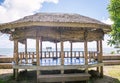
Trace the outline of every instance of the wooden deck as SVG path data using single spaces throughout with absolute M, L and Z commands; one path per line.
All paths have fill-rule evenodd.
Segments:
M 63 70 L 72 69 L 83 69 L 95 67 L 101 66 L 105 65 L 102 63 L 97 63 L 97 64 L 83 65 L 67 65 L 61 66 L 63 65 L 54 66 L 56 65 L 50 66 L 41 66 L 31 65 L 33 66 L 29 65 L 13 65 L 13 68 L 16 69 L 28 69 L 41 70 L 58 70 L 65 69 Z

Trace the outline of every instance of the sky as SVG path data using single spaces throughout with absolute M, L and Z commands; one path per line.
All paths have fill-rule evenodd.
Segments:
M 109 20 L 109 15 L 107 9 L 107 5 L 109 4 L 109 0 L 0 0 L 0 23 L 4 23 L 13 21 L 28 15 L 30 15 L 41 12 L 48 12 L 65 13 L 75 13 L 86 16 L 99 20 L 105 23 L 110 24 L 112 23 L 110 19 Z M 13 41 L 12 43 L 9 39 L 9 35 L 1 34 L 0 35 L 0 48 L 13 48 Z M 28 40 L 28 47 L 31 48 L 35 47 L 35 40 Z M 111 46 L 107 46 L 107 42 L 108 36 L 105 36 L 103 44 L 104 44 L 103 47 L 106 48 Z M 52 43 L 44 42 L 43 44 L 43 48 L 44 48 L 49 44 L 51 46 L 55 45 Z M 91 43 L 90 42 L 89 46 L 95 47 L 95 42 Z M 79 48 L 80 45 L 77 43 L 73 45 L 75 46 L 73 47 Z M 65 44 L 66 49 L 69 45 L 68 41 L 66 44 L 65 42 Z M 20 44 L 20 47 L 22 47 L 24 46 Z M 32 41 L 32 45 L 31 43 Z

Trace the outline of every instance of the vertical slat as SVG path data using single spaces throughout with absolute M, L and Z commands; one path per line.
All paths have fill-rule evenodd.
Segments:
M 20 62 L 22 65 L 22 53 L 20 51 Z
M 48 52 L 48 58 L 50 58 L 50 52 Z
M 83 51 L 81 51 L 82 53 L 81 57 L 82 55 L 82 58 L 85 58 L 85 55 Z
M 89 53 L 89 61 L 90 63 L 93 55 L 92 54 L 94 53 L 90 52 Z
M 32 54 L 32 62 L 34 62 L 34 51 Z
M 54 52 L 52 52 L 52 58 L 55 57 L 54 54 Z
M 44 52 L 44 56 L 46 59 L 46 52 Z
M 58 51 L 57 46 L 57 42 L 55 43 L 56 47 L 56 58 L 58 55 Z
M 67 50 L 67 58 L 69 58 L 69 52 Z
M 61 58 L 61 52 L 59 52 L 59 58 Z
M 22 51 L 23 59 L 25 59 L 24 51 L 23 53 Z
M 28 59 L 30 59 L 30 52 L 28 52 Z
M 76 58 L 76 50 L 74 53 L 74 58 Z
M 78 53 L 78 57 L 81 58 L 80 55 L 80 50 Z
M 72 49 L 73 45 L 71 40 L 70 45 L 70 52 L 71 64 L 72 62 L 72 52 L 73 50 Z

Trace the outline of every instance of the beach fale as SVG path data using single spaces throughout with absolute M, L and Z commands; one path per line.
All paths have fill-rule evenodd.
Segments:
M 102 41 L 104 37 L 104 34 L 111 31 L 111 26 L 103 23 L 97 20 L 87 17 L 77 14 L 57 13 L 36 13 L 38 14 L 31 15 L 12 22 L 1 24 L 0 25 L 0 32 L 10 34 L 10 40 L 14 41 L 14 61 L 13 66 L 14 72 L 13 72 L 16 79 L 17 79 L 18 75 L 18 70 L 21 69 L 33 69 L 37 71 L 37 81 L 40 82 L 56 82 L 75 81 L 86 81 L 86 83 L 90 76 L 88 73 L 88 69 L 92 67 L 96 67 L 96 70 L 101 74 L 99 75 L 103 76 L 103 72 L 102 51 Z M 42 42 L 44 41 L 55 42 L 56 50 L 54 51 L 42 51 Z M 27 39 L 35 39 L 36 41 L 36 52 L 28 52 L 27 49 Z M 84 44 L 84 51 L 73 51 L 73 43 L 75 42 L 83 42 Z M 96 51 L 88 51 L 88 42 L 92 42 L 90 41 L 96 41 Z M 58 74 L 44 75 L 40 72 L 44 70 L 45 71 L 54 71 L 58 70 L 61 72 Z M 25 45 L 25 52 L 18 52 L 18 44 L 19 42 Z M 70 44 L 70 51 L 64 51 L 64 42 L 69 40 Z M 86 71 L 82 73 L 72 73 L 68 74 L 64 72 L 68 70 L 82 70 Z M 60 42 L 61 51 L 58 51 L 57 47 L 57 43 L 58 43 Z

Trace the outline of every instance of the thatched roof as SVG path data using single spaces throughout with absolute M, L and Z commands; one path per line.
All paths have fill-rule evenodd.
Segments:
M 85 27 L 94 28 L 102 28 L 104 32 L 110 31 L 110 25 L 107 25 L 97 20 L 87 17 L 77 14 L 68 14 L 64 13 L 66 14 L 60 13 L 38 13 L 33 15 L 32 15 L 24 17 L 24 18 L 17 20 L 13 22 L 2 24 L 0 24 L 0 30 L 3 29 L 8 28 L 12 29 L 10 28 L 15 28 L 30 26 L 47 26 L 62 27 L 82 27 L 87 28 Z
M 73 41 L 75 42 L 87 40 L 90 41 L 96 40 L 103 39 L 104 33 L 111 31 L 111 29 L 110 25 L 105 24 L 97 20 L 87 17 L 78 14 L 74 14 L 58 13 L 40 13 L 32 15 L 31 15 L 12 22 L 1 24 L 0 25 L 0 30 L 5 33 L 10 33 L 13 40 L 14 39 L 19 39 L 22 43 L 24 39 L 29 38 L 36 38 L 36 36 L 40 37 L 40 36 L 42 37 L 44 41 L 52 41 L 52 42 L 56 41 L 60 41 L 61 39 L 65 41 Z

